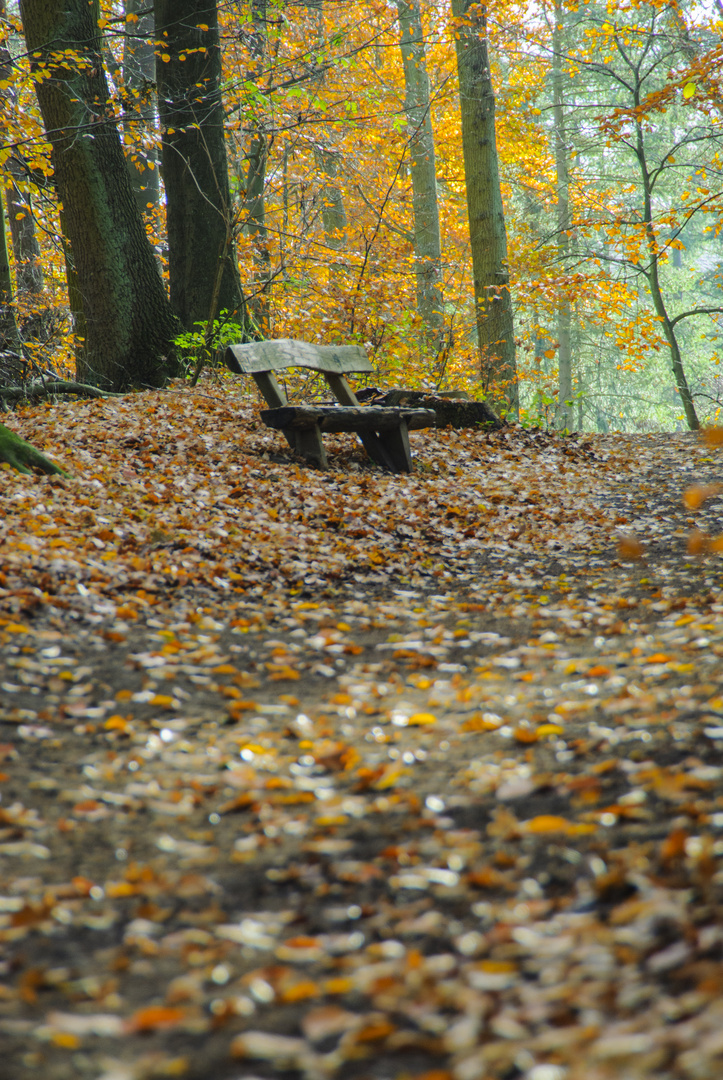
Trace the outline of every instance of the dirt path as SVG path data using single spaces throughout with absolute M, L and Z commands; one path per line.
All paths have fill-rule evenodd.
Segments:
M 102 562 L 114 513 L 109 484 L 88 508 L 87 535 L 98 540 L 98 576 L 77 576 L 51 522 L 36 548 L 27 527 L 28 504 L 5 518 L 0 683 L 0 1039 L 6 1080 L 128 1080 L 175 1076 L 203 1080 L 334 1080 L 607 1080 L 614 1077 L 713 1080 L 723 1068 L 721 984 L 723 851 L 723 576 L 717 555 L 699 561 L 686 554 L 686 536 L 694 525 L 715 534 L 720 504 L 712 497 L 692 513 L 680 503 L 682 490 L 721 477 L 719 455 L 684 436 L 596 439 L 572 448 L 522 435 L 502 443 L 471 435 L 418 443 L 420 478 L 412 482 L 346 472 L 315 478 L 309 495 L 323 519 L 312 539 L 297 525 L 307 573 L 289 581 L 294 531 L 270 536 L 287 561 L 270 563 L 262 534 L 248 536 L 228 579 L 228 555 L 185 580 L 160 578 L 175 525 L 141 520 L 145 540 Z M 286 522 L 288 464 L 256 463 L 265 437 L 249 427 L 249 484 L 277 485 Z M 356 541 L 364 558 L 354 566 L 339 519 L 353 481 L 369 500 Z M 45 480 L 31 482 L 61 518 L 79 495 Z M 362 531 L 387 496 L 398 508 L 400 493 L 412 501 L 369 540 Z M 613 528 L 641 538 L 645 560 L 621 562 Z M 440 460 L 448 461 L 456 498 L 433 474 Z M 474 501 L 487 514 L 483 530 L 469 523 Z M 330 578 L 327 570 L 343 549 L 347 569 Z M 487 453 L 482 480 L 472 464 Z M 546 454 L 549 488 L 538 478 Z M 531 478 L 522 492 L 521 462 Z

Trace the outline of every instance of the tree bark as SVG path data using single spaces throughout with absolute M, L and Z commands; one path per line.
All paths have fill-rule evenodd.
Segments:
M 0 424 L 0 461 L 7 463 L 17 471 L 24 474 L 31 475 L 33 470 L 38 470 L 46 474 L 58 474 L 67 476 L 63 469 L 52 462 L 30 444 L 26 442 L 4 425 Z
M 207 0 L 155 0 L 155 16 L 157 47 L 156 66 L 162 136 L 162 169 L 167 201 L 167 226 L 169 250 L 170 295 L 173 310 L 188 331 L 197 323 L 212 323 L 223 310 L 237 322 L 244 322 L 244 304 L 233 239 L 233 216 L 230 197 L 221 90 L 221 58 L 216 4 Z
M 21 348 L 21 342 L 16 317 L 11 272 L 7 246 L 4 209 L 2 200 L 0 197 L 0 353 L 8 351 L 19 352 Z
M 672 371 L 683 408 L 687 424 L 690 430 L 699 430 L 700 424 L 687 380 L 674 324 L 669 315 L 660 284 L 659 269 L 660 260 L 658 243 L 653 222 L 652 194 L 653 184 L 648 162 L 643 121 L 637 116 L 635 123 L 636 135 L 635 151 L 640 171 L 643 191 L 643 217 L 648 255 L 648 265 L 643 270 L 649 286 L 655 312 L 659 319 L 670 351 Z M 634 97 L 636 107 L 640 105 L 639 88 L 636 84 Z
M 555 0 L 554 15 L 552 81 L 557 200 L 557 244 L 558 262 L 561 270 L 567 271 L 570 245 L 568 233 L 570 226 L 568 157 L 563 92 L 562 50 L 563 46 L 563 10 L 561 0 Z M 558 377 L 557 427 L 562 430 L 573 430 L 571 327 L 571 306 L 568 297 L 563 294 L 557 307 Z
M 7 245 L 6 223 L 2 198 L 0 196 L 0 352 L 19 352 L 21 344 L 15 309 L 11 270 Z M 0 80 L 6 80 L 10 77 L 12 67 L 10 53 L 3 41 L 0 45 Z M 5 0 L 0 0 L 0 19 L 5 19 Z M 0 90 L 0 105 L 9 96 L 7 90 Z
M 244 205 L 244 230 L 253 241 L 255 289 L 248 303 L 253 323 L 253 335 L 263 339 L 268 336 L 270 328 L 269 295 L 270 269 L 270 258 L 265 200 L 266 176 L 269 142 L 264 116 L 257 114 L 252 117 L 249 144 L 246 152 L 247 166 Z M 261 76 L 266 52 L 266 31 L 267 9 L 266 0 L 251 0 L 251 19 L 247 31 L 252 63 L 246 75 L 248 82 L 258 82 Z
M 82 304 L 86 335 L 83 351 L 76 364 L 79 380 L 115 390 L 141 385 L 161 385 L 174 370 L 172 341 L 178 332 L 131 187 L 117 125 L 111 111 L 98 21 L 101 15 L 98 0 L 21 0 L 21 13 L 45 129 L 51 144 L 56 187 L 63 206 L 63 218 Z
M 156 76 L 155 42 L 154 37 L 155 27 L 152 0 L 125 0 L 126 23 L 123 56 L 123 82 L 126 96 L 124 126 L 127 139 L 128 165 L 133 189 L 139 209 L 145 214 L 157 208 L 160 198 L 160 177 L 156 149 L 152 142 L 152 134 L 156 126 L 157 112 L 155 88 Z
M 452 11 L 455 18 L 455 43 L 459 76 L 461 121 L 471 248 L 482 382 L 485 389 L 507 412 L 517 413 L 518 395 L 514 329 L 507 263 L 507 240 L 500 185 L 495 128 L 495 101 L 488 58 L 485 8 L 474 0 L 452 0 Z
M 441 242 L 435 166 L 435 149 L 430 110 L 430 92 L 419 0 L 396 0 L 401 36 L 400 44 L 405 80 L 405 109 L 407 124 L 410 172 L 412 181 L 417 309 L 425 327 L 428 343 L 438 350 L 443 345 L 443 300 L 441 286 Z
M 12 158 L 8 165 L 8 172 L 13 177 L 6 190 L 7 210 L 12 240 L 13 254 L 15 264 L 17 293 L 19 297 L 40 295 L 44 287 L 41 250 L 35 232 L 35 225 L 30 194 L 19 186 L 23 181 L 24 171 L 22 165 Z

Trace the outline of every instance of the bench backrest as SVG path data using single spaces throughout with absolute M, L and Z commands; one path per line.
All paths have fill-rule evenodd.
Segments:
M 326 374 L 371 373 L 374 369 L 360 346 L 320 346 L 293 339 L 279 339 L 246 344 L 229 346 L 226 350 L 224 359 L 227 367 L 236 374 L 250 374 L 279 371 L 293 367 L 305 368 Z

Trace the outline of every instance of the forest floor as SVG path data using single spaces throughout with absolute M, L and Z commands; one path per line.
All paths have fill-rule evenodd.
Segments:
M 328 437 L 331 469 L 323 474 L 290 459 L 277 435 L 260 426 L 252 401 L 209 382 L 201 388 L 35 408 L 9 416 L 10 427 L 64 464 L 71 479 L 0 473 L 0 1047 L 3 1079 L 374 1080 L 713 1080 L 723 1072 L 723 568 L 694 530 L 719 532 L 721 450 L 687 434 L 568 438 L 513 429 L 497 433 L 434 431 L 413 434 L 414 475 L 386 475 L 367 463 L 351 436 Z

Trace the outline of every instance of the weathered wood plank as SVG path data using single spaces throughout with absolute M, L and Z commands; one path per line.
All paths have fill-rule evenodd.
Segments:
M 224 355 L 226 366 L 236 374 L 253 374 L 258 372 L 279 371 L 289 368 L 298 367 L 331 374 L 358 373 L 371 373 L 373 369 L 362 348 L 357 346 L 318 346 L 307 342 L 291 339 L 279 339 L 240 345 L 229 346 Z
M 380 433 L 379 438 L 386 452 L 391 459 L 394 472 L 412 473 L 412 462 L 407 423 L 402 419 L 399 425 L 387 431 Z
M 326 380 L 333 393 L 339 403 L 344 406 L 358 407 L 360 403 L 344 377 L 336 373 L 328 372 L 324 372 Z
M 302 406 L 288 406 L 261 411 L 261 418 L 266 425 L 279 430 L 311 428 L 317 424 L 322 432 L 330 433 L 374 431 L 378 432 L 389 431 L 399 427 L 403 421 L 408 429 L 417 430 L 435 425 L 435 414 L 430 410 L 404 409 L 369 407 Z
M 253 377 L 256 384 L 270 408 L 278 408 L 287 404 L 287 398 L 282 388 L 271 371 L 254 372 Z

